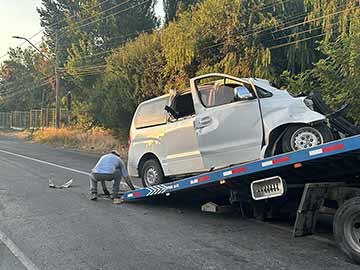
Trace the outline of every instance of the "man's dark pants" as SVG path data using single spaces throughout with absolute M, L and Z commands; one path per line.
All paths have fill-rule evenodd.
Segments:
M 121 175 L 120 170 L 116 170 L 115 173 L 111 174 L 93 173 L 94 172 L 91 173 L 89 178 L 90 184 L 90 189 L 91 193 L 97 193 L 97 190 L 98 182 L 113 181 L 112 192 L 113 192 L 113 196 L 117 196 L 118 192 L 119 192 L 119 188 L 122 176 Z

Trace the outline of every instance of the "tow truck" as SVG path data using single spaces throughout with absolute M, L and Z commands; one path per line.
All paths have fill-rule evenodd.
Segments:
M 285 211 L 296 214 L 296 219 L 293 230 L 293 236 L 298 237 L 313 234 L 316 224 L 316 218 L 320 209 L 325 206 L 336 211 L 333 224 L 335 240 L 342 251 L 353 260 L 360 264 L 360 135 L 359 135 L 327 143 L 317 147 L 275 156 L 261 160 L 233 166 L 167 183 L 126 192 L 123 197 L 125 201 L 130 202 L 172 196 L 180 196 L 210 198 L 228 196 L 230 203 L 239 206 L 243 212 L 247 213 L 252 210 L 255 217 L 263 217 L 275 214 L 276 211 Z
M 333 113 L 327 108 L 316 94 L 313 98 L 316 107 L 327 114 L 331 126 L 341 133 L 347 135 L 334 141 L 306 149 L 282 154 L 259 160 L 220 169 L 158 185 L 146 187 L 126 192 L 124 196 L 124 201 L 131 202 L 169 197 L 196 198 L 204 201 L 215 198 L 227 198 L 231 205 L 238 206 L 244 215 L 262 219 L 274 216 L 281 212 L 293 215 L 295 219 L 293 230 L 294 238 L 314 234 L 319 210 L 326 208 L 334 213 L 333 230 L 335 241 L 342 251 L 350 258 L 360 264 L 360 140 L 359 129 L 340 116 L 345 107 L 338 112 Z

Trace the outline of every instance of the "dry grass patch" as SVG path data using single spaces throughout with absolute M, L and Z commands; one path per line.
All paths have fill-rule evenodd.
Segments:
M 39 143 L 44 143 L 56 146 L 62 146 L 68 148 L 73 148 L 88 151 L 99 153 L 104 153 L 114 149 L 118 150 L 124 157 L 127 157 L 127 148 L 126 143 L 122 142 L 114 137 L 111 132 L 100 128 L 96 128 L 86 131 L 82 131 L 77 129 L 67 128 L 62 128 L 58 129 L 52 128 L 46 128 L 35 131 L 32 136 L 32 140 Z
M 17 137 L 23 139 L 24 139 L 29 136 L 30 133 L 29 132 L 21 131 L 9 130 L 11 129 L 7 130 L 0 130 L 0 136 L 13 137 Z

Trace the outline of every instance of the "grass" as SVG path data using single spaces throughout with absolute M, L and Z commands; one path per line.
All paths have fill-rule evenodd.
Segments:
M 40 129 L 31 133 L 27 131 L 28 132 L 22 132 L 18 134 L 18 137 L 31 139 L 33 141 L 39 143 L 43 143 L 55 146 L 75 149 L 102 154 L 110 151 L 114 149 L 119 151 L 123 158 L 127 158 L 127 147 L 126 143 L 121 141 L 113 136 L 110 131 L 99 128 L 94 128 L 87 131 L 83 131 L 78 129 L 68 128 L 62 128 L 58 129 L 52 128 L 43 128 L 45 129 Z

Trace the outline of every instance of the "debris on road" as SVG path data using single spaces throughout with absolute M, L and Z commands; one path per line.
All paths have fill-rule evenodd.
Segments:
M 234 211 L 234 208 L 230 205 L 219 205 L 215 203 L 211 202 L 209 202 L 207 203 L 202 205 L 201 207 L 201 211 L 205 212 L 218 213 L 229 213 Z
M 72 178 L 68 180 L 68 181 L 61 185 L 56 185 L 54 182 L 53 178 L 51 177 L 49 180 L 49 187 L 51 188 L 55 188 L 60 189 L 72 187 L 70 186 L 73 184 L 73 180 Z

